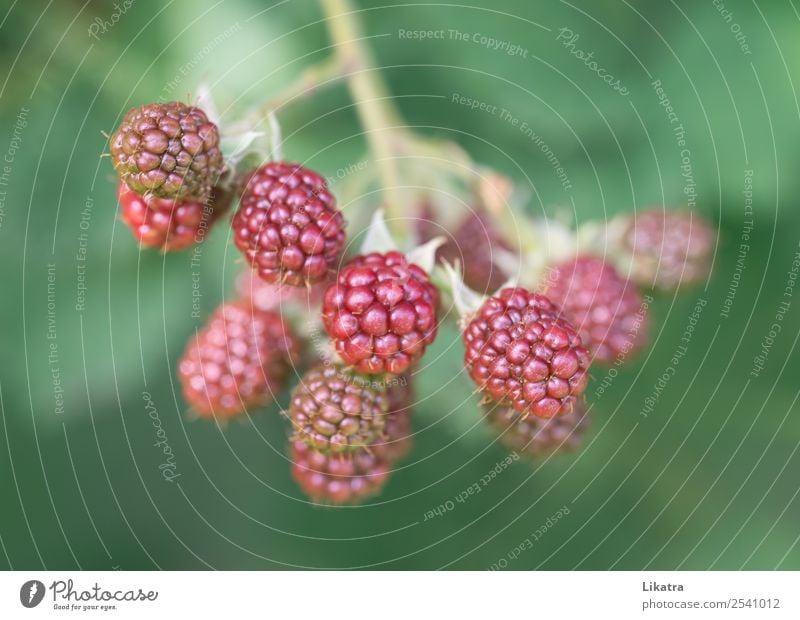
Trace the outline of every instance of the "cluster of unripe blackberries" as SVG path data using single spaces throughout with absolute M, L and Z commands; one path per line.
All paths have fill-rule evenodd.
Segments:
M 220 150 L 218 129 L 201 110 L 180 103 L 150 104 L 131 110 L 110 140 L 113 163 L 118 174 L 121 214 L 143 246 L 177 251 L 202 240 L 201 230 L 213 224 L 237 195 L 239 205 L 231 221 L 235 242 L 251 269 L 237 288 L 237 298 L 220 306 L 187 346 L 177 369 L 185 398 L 197 415 L 222 420 L 272 404 L 294 373 L 301 376 L 290 398 L 287 414 L 292 426 L 289 452 L 294 478 L 313 500 L 331 503 L 354 503 L 381 490 L 395 462 L 409 452 L 411 436 L 412 378 L 426 350 L 436 339 L 443 298 L 454 291 L 438 289 L 428 271 L 398 250 L 376 251 L 345 258 L 345 220 L 323 176 L 295 163 L 271 162 L 241 174 L 227 169 Z M 480 229 L 491 229 L 491 221 L 472 217 L 464 221 L 438 255 L 446 261 L 459 252 L 469 286 L 494 292 L 461 318 L 466 372 L 482 395 L 488 421 L 511 450 L 539 456 L 576 448 L 588 423 L 583 397 L 592 363 L 607 364 L 626 358 L 645 344 L 647 332 L 641 294 L 611 263 L 595 256 L 578 256 L 553 266 L 538 290 L 500 285 L 491 257 L 493 242 L 478 243 Z M 652 210 L 622 234 L 639 282 L 665 289 L 702 276 L 713 236 L 705 224 L 694 222 L 701 233 L 686 241 L 686 213 Z M 313 360 L 305 374 L 299 370 L 307 361 L 289 309 L 302 305 L 313 310 L 330 340 L 331 355 Z

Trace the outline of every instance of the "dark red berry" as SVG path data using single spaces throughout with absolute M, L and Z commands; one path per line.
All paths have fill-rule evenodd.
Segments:
M 632 215 L 623 237 L 623 243 L 631 256 L 630 276 L 642 285 L 667 291 L 672 291 L 680 287 L 701 281 L 708 276 L 715 239 L 715 231 L 700 215 L 688 210 L 668 210 L 654 208 Z
M 275 394 L 281 390 L 294 362 L 299 356 L 299 344 L 278 313 L 254 310 L 250 305 L 239 302 L 224 304 L 216 310 L 205 327 L 192 338 L 179 364 L 178 372 L 186 400 L 196 413 L 205 417 L 214 416 L 229 417 L 250 409 L 264 406 L 273 400 Z
M 144 105 L 130 110 L 110 139 L 112 161 L 121 181 L 141 195 L 152 194 L 158 197 L 186 200 L 190 199 L 201 203 L 207 200 L 223 169 L 223 158 L 219 146 L 219 138 L 217 126 L 209 120 L 203 110 L 178 102 L 167 102 Z
M 585 256 L 557 265 L 547 275 L 544 293 L 558 305 L 567 317 L 578 329 L 583 343 L 592 352 L 594 361 L 609 364 L 618 358 L 622 359 L 643 346 L 647 339 L 647 323 L 642 304 L 642 297 L 635 285 L 621 277 L 614 268 L 599 258 Z
M 498 431 L 500 440 L 509 450 L 533 457 L 545 457 L 555 453 L 576 451 L 581 445 L 590 422 L 582 401 L 569 412 L 563 415 L 547 419 L 534 416 L 526 416 L 509 407 L 495 406 L 487 409 L 487 418 L 491 425 Z
M 322 317 L 325 328 L 334 343 L 337 352 L 344 361 L 360 372 L 368 374 L 403 374 L 424 354 L 426 347 L 434 341 L 438 326 L 437 313 L 439 301 L 438 292 L 423 269 L 408 262 L 403 254 L 393 251 L 385 254 L 374 253 L 356 257 L 339 272 L 336 282 L 327 289 L 323 300 Z
M 471 210 L 457 225 L 452 234 L 437 252 L 437 259 L 453 264 L 462 264 L 463 280 L 472 289 L 482 293 L 493 292 L 503 285 L 508 278 L 495 263 L 495 256 L 498 249 L 509 251 L 509 247 L 491 222 L 491 220 L 480 212 Z M 418 230 L 422 242 L 444 235 L 442 228 L 425 219 L 421 221 Z M 429 208 L 425 213 L 432 213 Z
M 251 173 L 246 182 L 240 201 L 240 206 L 232 221 L 235 243 L 265 282 L 303 286 L 323 281 L 336 269 L 345 244 L 345 221 L 324 179 L 316 173 L 297 164 L 272 162 Z
M 509 405 L 519 412 L 544 417 L 562 415 L 571 411 L 588 382 L 589 357 L 576 330 L 560 313 L 556 306 L 546 297 L 520 288 L 507 288 L 486 300 L 464 330 L 463 337 L 466 348 L 465 365 L 477 387 L 499 403 Z
M 293 392 L 289 412 L 294 431 L 294 438 L 303 441 L 316 450 L 327 453 L 351 452 L 368 446 L 383 436 L 388 403 L 385 387 L 353 373 L 340 366 L 322 364 L 307 372 Z
M 141 196 L 120 181 L 118 188 L 118 197 L 123 221 L 130 227 L 134 235 L 143 247 L 158 248 L 165 252 L 179 251 L 203 241 L 209 229 L 214 223 L 227 209 L 231 201 L 231 194 L 219 187 L 214 188 L 210 197 L 205 203 L 190 199 L 179 201 L 158 197 L 154 195 Z
M 315 450 L 303 441 L 295 440 L 290 445 L 290 457 L 292 461 L 292 475 L 303 491 L 318 503 L 345 504 L 357 503 L 380 491 L 387 481 L 389 470 L 389 463 L 375 452 L 362 448 L 348 454 L 325 454 Z

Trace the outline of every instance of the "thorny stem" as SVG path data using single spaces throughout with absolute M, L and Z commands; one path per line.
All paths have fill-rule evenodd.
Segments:
M 393 147 L 393 143 L 402 131 L 402 124 L 380 73 L 376 70 L 371 52 L 365 43 L 360 30 L 357 13 L 350 0 L 320 0 L 327 18 L 326 23 L 332 41 L 337 47 L 337 53 L 347 60 L 353 70 L 346 77 L 350 93 L 355 103 L 360 120 L 365 129 L 368 142 L 379 169 L 388 222 L 395 236 L 402 242 L 408 237 L 409 222 L 399 193 L 400 185 Z

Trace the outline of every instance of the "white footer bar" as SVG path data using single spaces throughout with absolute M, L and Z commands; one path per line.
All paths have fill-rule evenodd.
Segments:
M 225 620 L 242 620 L 253 617 L 286 620 L 316 619 L 327 620 L 437 618 L 542 618 L 561 620 L 587 613 L 587 618 L 800 618 L 800 574 L 788 572 L 590 572 L 221 572 L 28 572 L 0 573 L 0 618 L 72 617 L 155 618 L 215 617 Z

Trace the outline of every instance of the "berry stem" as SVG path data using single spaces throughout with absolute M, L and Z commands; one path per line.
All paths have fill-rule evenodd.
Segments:
M 337 54 L 341 55 L 352 69 L 346 76 L 350 93 L 355 103 L 360 120 L 365 130 L 367 141 L 379 168 L 388 222 L 396 239 L 402 243 L 409 235 L 410 222 L 407 217 L 399 191 L 400 185 L 393 146 L 403 127 L 402 120 L 393 105 L 386 85 L 374 63 L 373 57 L 362 35 L 357 13 L 350 0 L 319 0 L 327 17 L 326 24 L 332 41 L 337 48 Z
M 353 69 L 345 54 L 335 53 L 327 59 L 306 69 L 297 80 L 276 96 L 264 103 L 260 108 L 261 116 L 267 117 L 271 113 L 278 112 L 282 108 L 298 99 L 311 95 L 320 89 L 331 86 L 346 78 L 348 73 Z

